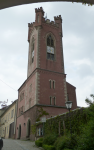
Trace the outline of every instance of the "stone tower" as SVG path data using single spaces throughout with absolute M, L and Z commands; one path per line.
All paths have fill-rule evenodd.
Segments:
M 29 49 L 28 58 L 28 66 L 27 77 L 34 75 L 33 76 L 33 81 L 32 87 L 36 88 L 36 96 L 34 105 L 35 104 L 56 105 L 59 106 L 65 106 L 65 102 L 67 99 L 66 80 L 66 76 L 64 72 L 64 63 L 63 56 L 62 37 L 62 20 L 61 15 L 54 17 L 54 21 L 49 22 L 51 21 L 49 19 L 45 19 L 44 16 L 44 12 L 42 8 L 43 7 L 39 7 L 41 8 L 35 9 L 35 13 L 36 17 L 35 18 L 35 22 L 30 24 L 29 22 L 28 27 L 29 27 L 28 34 Z
M 30 138 L 34 141 L 34 136 L 31 134 L 30 136 L 30 126 L 35 123 L 39 115 L 39 111 L 37 111 L 41 108 L 49 114 L 49 115 L 45 117 L 47 118 L 61 114 L 68 111 L 67 110 L 65 106 L 65 102 L 70 99 L 73 103 L 72 109 L 76 109 L 77 107 L 76 98 L 75 87 L 70 84 L 66 82 L 66 75 L 64 71 L 63 47 L 62 44 L 62 20 L 61 15 L 54 17 L 54 21 L 50 21 L 50 20 L 45 18 L 43 9 L 41 7 L 37 9 L 35 9 L 35 22 L 31 23 L 28 24 L 28 40 L 29 44 L 28 59 L 27 78 L 25 81 L 18 90 L 18 102 L 17 119 L 16 138 Z

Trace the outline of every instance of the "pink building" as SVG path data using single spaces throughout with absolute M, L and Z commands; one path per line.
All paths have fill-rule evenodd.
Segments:
M 41 8 L 35 9 L 35 22 L 31 23 L 28 24 L 28 40 L 29 44 L 28 61 L 28 65 L 27 78 L 26 80 L 21 86 L 18 90 L 18 102 L 17 121 L 16 134 L 16 138 L 20 138 L 22 139 L 29 138 L 33 140 L 34 140 L 34 135 L 30 134 L 30 125 L 34 124 L 38 118 L 39 112 L 38 110 L 41 108 L 50 114 L 47 116 L 47 118 L 61 114 L 65 112 L 67 112 L 67 110 L 65 106 L 65 101 L 69 100 L 73 102 L 72 110 L 77 108 L 76 95 L 76 88 L 72 85 L 67 82 L 66 81 L 66 75 L 64 71 L 64 62 L 62 38 L 63 35 L 62 30 L 62 20 L 61 15 L 54 17 L 54 21 L 50 21 L 49 19 L 45 19 L 44 16 L 44 12 L 42 8 L 43 7 L 39 7 Z

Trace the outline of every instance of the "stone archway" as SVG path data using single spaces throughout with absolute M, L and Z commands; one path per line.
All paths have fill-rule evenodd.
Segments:
M 19 125 L 18 134 L 18 139 L 22 138 L 21 137 L 21 125 Z
M 27 132 L 26 137 L 29 138 L 30 137 L 30 133 L 31 123 L 30 119 L 28 119 L 27 124 Z

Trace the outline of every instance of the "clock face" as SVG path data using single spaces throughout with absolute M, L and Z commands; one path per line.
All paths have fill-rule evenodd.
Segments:
M 53 54 L 54 54 L 54 48 L 49 46 L 47 46 L 47 52 Z

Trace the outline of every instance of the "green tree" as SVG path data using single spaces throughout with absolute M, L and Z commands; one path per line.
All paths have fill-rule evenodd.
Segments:
M 89 94 L 91 95 L 89 96 L 93 98 L 93 101 L 88 98 L 85 99 L 86 104 L 90 106 L 93 104 L 94 104 L 94 95 L 93 94 Z

